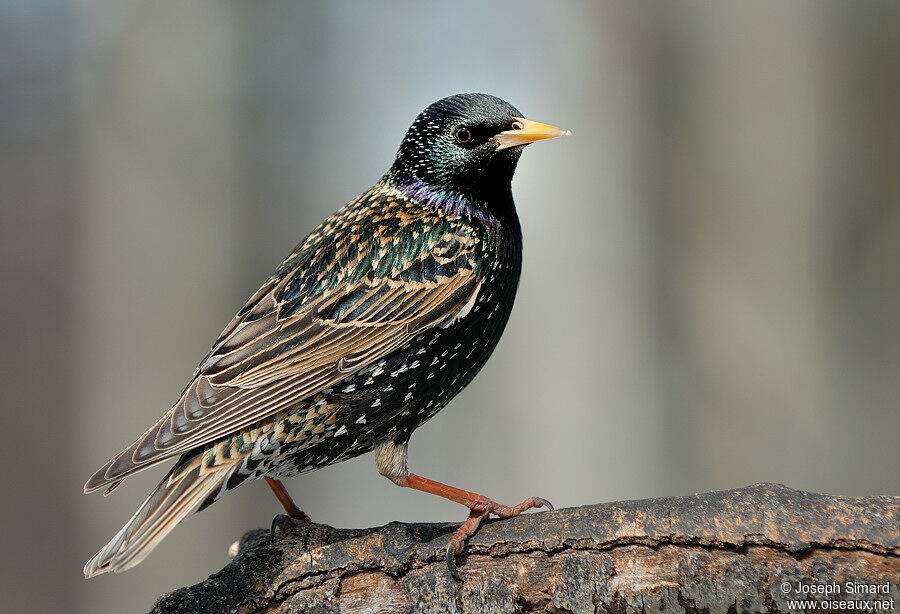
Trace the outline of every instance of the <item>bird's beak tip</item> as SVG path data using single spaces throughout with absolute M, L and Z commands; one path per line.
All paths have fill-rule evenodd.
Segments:
M 498 150 L 520 145 L 526 145 L 541 140 L 571 136 L 571 130 L 564 130 L 552 125 L 538 122 L 518 117 L 514 117 L 514 128 L 500 133 L 496 138 L 498 142 Z

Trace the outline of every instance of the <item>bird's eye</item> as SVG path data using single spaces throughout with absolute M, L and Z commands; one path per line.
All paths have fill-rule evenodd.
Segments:
M 468 128 L 464 127 L 458 127 L 454 133 L 454 137 L 458 143 L 463 144 L 469 143 L 472 139 L 472 132 Z

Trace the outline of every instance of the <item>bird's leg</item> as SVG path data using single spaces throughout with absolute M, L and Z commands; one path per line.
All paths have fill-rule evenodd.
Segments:
M 272 522 L 271 526 L 270 537 L 274 537 L 276 527 L 280 525 L 282 521 L 290 520 L 297 524 L 307 524 L 311 523 L 310 517 L 296 506 L 287 490 L 281 481 L 277 479 L 265 476 L 266 481 L 279 501 L 285 509 L 286 514 L 280 514 L 276 515 Z
M 467 519 L 451 536 L 446 553 L 446 560 L 450 574 L 456 580 L 460 580 L 454 557 L 462 551 L 468 538 L 476 532 L 483 520 L 492 514 L 502 518 L 508 518 L 516 516 L 531 508 L 546 507 L 553 511 L 553 507 L 547 500 L 537 497 L 531 497 L 513 507 L 500 504 L 482 495 L 463 490 L 410 473 L 403 475 L 389 478 L 397 485 L 435 494 L 466 506 L 471 510 Z
M 547 500 L 537 497 L 531 497 L 515 506 L 511 507 L 495 502 L 485 496 L 453 487 L 409 472 L 408 475 L 391 478 L 397 485 L 431 493 L 461 504 L 467 507 L 475 513 L 492 514 L 501 518 L 508 518 L 516 516 L 531 508 L 546 507 L 553 509 Z
M 461 552 L 467 539 L 476 532 L 482 521 L 492 514 L 501 518 L 508 518 L 517 516 L 529 509 L 543 507 L 553 510 L 553 506 L 546 500 L 538 497 L 530 497 L 517 505 L 512 507 L 500 504 L 482 495 L 450 486 L 409 472 L 407 465 L 407 443 L 399 444 L 388 442 L 380 445 L 376 450 L 376 465 L 380 473 L 399 486 L 410 488 L 437 495 L 463 505 L 470 509 L 469 517 L 451 537 L 447 550 L 447 562 L 451 575 L 458 580 L 454 557 Z
M 312 522 L 309 516 L 297 507 L 284 485 L 280 480 L 266 476 L 265 479 L 277 498 L 284 508 L 287 516 L 304 524 Z

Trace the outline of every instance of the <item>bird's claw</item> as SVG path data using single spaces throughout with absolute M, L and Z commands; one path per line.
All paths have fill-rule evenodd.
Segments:
M 458 568 L 455 562 L 455 558 L 456 554 L 453 541 L 451 540 L 446 549 L 446 562 L 449 573 L 452 579 L 457 582 L 461 582 L 461 578 L 458 572 Z
M 555 507 L 547 500 L 543 498 L 537 497 L 533 497 L 534 501 L 538 504 L 534 507 L 544 507 L 551 511 L 555 511 Z
M 538 497 L 531 497 L 513 508 L 509 508 L 490 501 L 485 505 L 481 505 L 471 510 L 468 518 L 454 533 L 451 537 L 446 550 L 446 563 L 451 577 L 457 582 L 462 581 L 454 557 L 463 551 L 467 539 L 475 533 L 483 520 L 492 514 L 505 518 L 517 516 L 528 509 L 544 507 L 551 511 L 555 511 L 554 507 L 548 500 Z
M 283 514 L 278 514 L 273 518 L 270 530 L 270 540 L 274 539 L 276 528 L 280 526 L 285 522 L 291 523 L 293 525 L 310 525 L 312 522 L 308 515 L 297 509 L 297 515 Z
M 283 520 L 289 517 L 284 514 L 277 514 L 273 519 L 271 524 L 270 533 L 270 541 L 274 540 L 276 529 L 280 524 L 282 520 Z

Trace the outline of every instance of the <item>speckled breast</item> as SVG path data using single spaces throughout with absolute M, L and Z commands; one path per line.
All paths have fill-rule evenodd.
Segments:
M 271 474 L 287 477 L 366 453 L 385 440 L 406 441 L 417 427 L 432 417 L 469 383 L 484 365 L 498 343 L 511 312 L 521 267 L 520 251 L 516 245 L 513 253 L 485 259 L 492 264 L 482 274 L 482 284 L 472 309 L 467 315 L 446 328 L 438 328 L 423 332 L 396 351 L 344 379 L 315 397 L 321 411 L 333 412 L 332 426 L 316 444 L 286 447 L 278 452 L 278 467 L 272 467 Z

